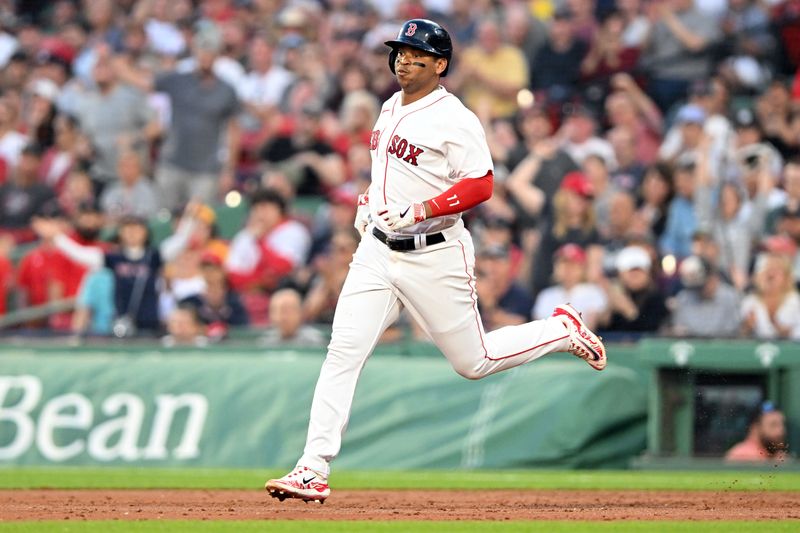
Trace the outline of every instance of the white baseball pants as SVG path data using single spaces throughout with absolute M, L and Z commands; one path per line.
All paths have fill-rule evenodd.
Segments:
M 347 424 L 357 381 L 363 367 L 383 332 L 398 318 L 401 308 L 405 306 L 449 361 L 457 373 L 469 379 L 477 379 L 529 362 L 552 352 L 565 351 L 569 348 L 569 333 L 559 318 L 549 318 L 485 333 L 478 312 L 474 270 L 474 251 L 470 233 L 463 226 L 446 230 L 447 242 L 410 252 L 394 252 L 367 231 L 358 247 L 338 301 L 332 327 L 332 336 L 314 393 L 306 445 L 298 464 L 328 476 L 330 463 L 339 453 L 342 436 Z

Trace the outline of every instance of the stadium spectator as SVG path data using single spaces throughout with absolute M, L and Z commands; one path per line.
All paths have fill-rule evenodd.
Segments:
M 115 315 L 114 300 L 114 275 L 107 267 L 87 272 L 86 268 L 76 264 L 81 274 L 80 286 L 77 290 L 75 308 L 72 319 L 71 329 L 78 339 L 87 334 L 96 335 L 109 335 L 112 331 L 113 320 Z M 80 206 L 79 210 L 73 217 L 74 234 L 72 236 L 77 243 L 86 246 L 94 246 L 106 251 L 111 250 L 111 243 L 99 240 L 107 219 L 100 208 L 94 203 L 88 203 Z
M 664 255 L 670 255 L 680 258 L 684 258 L 691 254 L 691 238 L 697 227 L 696 214 L 694 208 L 694 199 L 696 179 L 695 177 L 696 163 L 692 156 L 680 158 L 673 173 L 674 195 L 670 202 L 665 227 L 659 242 L 660 251 Z
M 69 216 L 75 216 L 80 210 L 83 205 L 96 203 L 96 196 L 92 181 L 88 173 L 83 166 L 74 168 L 67 174 L 64 186 L 57 199 L 58 206 Z
M 596 16 L 596 0 L 565 0 L 566 8 L 571 15 L 574 27 L 575 34 L 578 39 L 586 43 L 592 42 L 599 29 L 598 22 Z
M 772 209 L 767 220 L 767 233 L 772 234 L 784 235 L 791 239 L 798 245 L 800 245 L 800 161 L 792 160 L 785 165 L 783 176 L 783 185 L 786 192 L 786 199 L 785 204 L 780 207 Z
M 594 212 L 591 206 L 593 195 L 591 184 L 586 176 L 577 170 L 565 176 L 554 198 L 554 215 L 552 221 L 543 228 L 541 240 L 534 256 L 533 275 L 533 289 L 534 295 L 550 284 L 552 273 L 552 258 L 557 250 L 567 243 L 576 244 L 585 250 L 587 255 L 587 279 L 592 282 L 598 281 L 602 276 L 603 251 L 595 222 Z
M 530 86 L 549 102 L 566 102 L 574 96 L 576 88 L 580 86 L 579 82 L 581 74 L 580 69 L 581 63 L 587 52 L 587 43 L 577 38 L 575 34 L 576 29 L 571 12 L 566 9 L 559 9 L 554 14 L 550 26 L 547 40 L 539 50 L 528 70 L 530 77 Z
M 225 266 L 233 287 L 238 290 L 243 291 L 264 289 L 271 290 L 277 286 L 279 281 L 305 262 L 310 247 L 310 234 L 303 224 L 289 217 L 285 199 L 273 190 L 263 189 L 253 194 L 250 201 L 250 209 L 245 227 L 237 233 L 232 242 Z
M 715 267 L 707 259 L 691 255 L 682 261 L 679 268 L 680 280 L 684 288 L 677 294 L 672 319 L 672 334 L 679 336 L 704 337 L 730 337 L 739 333 L 739 317 L 732 311 L 739 308 L 740 298 L 735 289 L 721 279 Z
M 476 289 L 478 296 L 479 308 L 484 326 L 487 330 L 493 330 L 501 327 L 521 324 L 529 321 L 533 303 L 528 291 L 515 281 L 513 274 L 513 265 L 510 251 L 508 247 L 496 244 L 488 244 L 481 247 L 478 252 L 476 259 Z
M 659 149 L 659 160 L 674 164 L 680 159 L 688 160 L 696 156 L 696 152 L 704 138 L 704 128 L 707 118 L 705 110 L 696 104 L 688 104 L 681 107 L 675 116 L 675 129 L 678 133 L 673 137 L 669 133 Z
M 358 197 L 355 189 L 346 184 L 332 190 L 328 196 L 328 201 L 317 210 L 313 219 L 311 232 L 312 240 L 309 256 L 309 262 L 312 263 L 318 255 L 328 251 L 333 236 L 338 232 L 352 229 L 355 217 Z
M 621 250 L 615 257 L 616 276 L 611 279 L 607 291 L 609 306 L 609 312 L 602 324 L 604 330 L 619 332 L 654 333 L 659 331 L 669 315 L 664 296 L 658 289 L 652 274 L 652 261 L 650 253 L 643 246 L 631 245 Z
M 64 234 L 60 227 L 51 221 L 39 218 L 34 220 L 33 228 L 42 239 L 52 239 L 57 248 L 74 261 L 96 271 L 104 266 L 114 273 L 115 289 L 114 294 L 116 313 L 114 334 L 121 337 L 127 337 L 141 330 L 152 332 L 159 330 L 158 297 L 157 283 L 163 263 L 174 258 L 187 246 L 193 227 L 196 204 L 188 204 L 185 220 L 173 235 L 157 247 L 151 246 L 149 228 L 146 221 L 133 217 L 122 219 L 118 227 L 119 250 L 104 252 L 100 248 L 83 246 Z
M 553 197 L 558 190 L 564 175 L 579 168 L 570 156 L 552 139 L 553 129 L 545 108 L 537 105 L 521 110 L 518 123 L 523 137 L 509 155 L 508 166 L 513 170 L 506 181 L 506 186 L 517 208 L 517 212 L 523 223 L 531 223 L 541 220 L 549 220 L 552 215 Z
M 611 11 L 604 15 L 601 27 L 591 36 L 589 49 L 581 64 L 581 75 L 590 87 L 595 89 L 592 99 L 597 100 L 604 98 L 608 94 L 613 77 L 619 73 L 628 73 L 634 70 L 638 60 L 639 52 L 637 48 L 624 45 L 623 38 L 624 19 L 619 11 Z M 590 5 L 593 3 L 588 1 L 584 3 Z
M 159 131 L 154 115 L 144 93 L 134 85 L 120 81 L 113 65 L 112 51 L 106 46 L 99 46 L 95 54 L 96 58 L 92 71 L 93 85 L 89 89 L 82 91 L 76 101 L 75 114 L 81 129 L 88 139 L 95 152 L 91 169 L 91 175 L 101 188 L 118 182 L 118 160 L 122 152 L 133 151 L 139 156 L 141 162 L 145 162 L 150 144 Z
M 320 347 L 326 345 L 326 338 L 318 329 L 308 324 L 304 323 L 303 319 L 301 295 L 294 288 L 283 288 L 274 293 L 270 301 L 269 309 L 270 325 L 259 339 L 260 344 L 267 347 L 279 347 L 283 346 L 302 347 Z
M 324 110 L 320 102 L 311 102 L 303 106 L 291 131 L 274 136 L 261 150 L 260 156 L 262 160 L 275 166 L 288 176 L 298 195 L 321 195 L 331 188 L 340 185 L 345 180 L 345 170 L 342 158 L 325 139 L 320 138 L 320 123 Z
M 732 447 L 725 455 L 726 460 L 732 462 L 763 462 L 772 461 L 781 462 L 788 458 L 787 449 L 785 415 L 770 402 L 765 402 L 756 409 L 751 417 L 746 438 L 741 442 Z
M 162 338 L 162 345 L 167 348 L 180 347 L 190 347 L 203 348 L 208 346 L 209 340 L 203 333 L 203 327 L 198 317 L 195 307 L 191 305 L 180 305 L 171 312 L 166 321 L 168 334 Z
M 6 179 L 12 175 L 19 161 L 22 151 L 28 144 L 28 137 L 16 130 L 17 116 L 18 114 L 17 107 L 12 99 L 7 96 L 0 97 L 0 157 L 5 165 L 5 173 Z
M 116 168 L 116 178 L 104 189 L 100 199 L 100 203 L 110 222 L 115 222 L 125 217 L 134 216 L 146 219 L 150 219 L 155 216 L 161 204 L 159 194 L 148 178 L 144 175 L 140 156 L 136 151 L 125 149 L 118 154 Z
M 517 48 L 504 42 L 498 23 L 490 18 L 480 21 L 477 30 L 477 43 L 465 49 L 454 76 L 455 80 L 450 83 L 455 90 L 463 92 L 465 105 L 471 109 L 477 110 L 485 106 L 489 109 L 491 118 L 509 118 L 517 111 L 517 94 L 526 84 L 528 73 L 524 54 Z
M 613 149 L 618 165 L 617 169 L 611 173 L 611 183 L 616 187 L 638 195 L 647 167 L 639 161 L 637 153 L 637 140 L 633 130 L 624 126 L 617 126 L 607 132 L 606 137 Z
M 538 51 L 545 42 L 547 33 L 547 27 L 543 20 L 532 15 L 528 6 L 524 3 L 513 3 L 506 6 L 502 24 L 508 39 L 509 44 L 520 50 L 525 57 L 526 67 L 532 63 Z M 528 85 L 527 77 L 524 84 Z
M 647 71 L 649 78 L 648 91 L 661 110 L 666 113 L 675 104 L 686 96 L 691 80 L 703 78 L 711 73 L 711 49 L 720 36 L 720 28 L 712 19 L 694 7 L 694 0 L 671 0 L 667 2 L 651 3 L 648 8 L 653 25 L 644 45 L 641 64 Z
M 278 107 L 286 90 L 293 82 L 295 76 L 275 61 L 275 50 L 265 34 L 256 34 L 250 42 L 248 50 L 248 65 L 249 69 L 244 80 L 237 90 L 246 110 L 256 122 L 249 129 L 268 127 L 278 111 Z
M 654 238 L 660 239 L 666 228 L 669 208 L 674 194 L 671 168 L 665 164 L 657 164 L 648 168 L 644 176 L 640 192 L 641 197 L 637 212 L 637 217 L 647 229 Z
M 768 209 L 769 196 L 773 188 L 773 180 L 769 168 L 769 159 L 756 157 L 752 165 L 758 174 L 758 190 L 752 201 L 746 202 L 745 192 L 737 183 L 728 181 L 722 182 L 718 188 L 714 186 L 710 172 L 709 147 L 699 150 L 699 157 L 695 174 L 696 180 L 694 203 L 698 229 L 710 233 L 716 241 L 720 254 L 718 264 L 726 279 L 730 279 L 738 290 L 744 290 L 749 281 L 749 272 L 753 245 L 759 235 L 763 232 Z
M 607 311 L 608 305 L 607 297 L 600 286 L 586 281 L 587 267 L 587 255 L 583 248 L 575 244 L 566 244 L 557 250 L 554 257 L 555 262 L 554 277 L 555 285 L 550 286 L 539 293 L 532 311 L 534 320 L 543 319 L 550 315 L 548 308 L 552 309 L 553 302 L 562 302 L 567 301 L 582 313 L 584 321 L 592 327 L 597 327 L 600 321 Z
M 599 155 L 592 153 L 584 158 L 581 166 L 584 174 L 588 179 L 593 193 L 593 208 L 595 215 L 596 225 L 600 236 L 604 238 L 608 236 L 610 231 L 611 219 L 612 200 L 617 192 L 616 188 L 611 182 L 608 168 L 605 160 Z
M 17 267 L 16 285 L 19 290 L 17 301 L 19 307 L 40 306 L 75 296 L 84 270 L 71 261 L 57 249 L 52 238 L 44 238 L 23 256 Z M 69 329 L 71 320 L 69 313 L 55 313 L 46 320 L 35 320 L 28 323 L 28 327 L 39 328 L 46 327 L 64 332 Z M 60 212 L 47 212 L 49 222 L 60 226 L 63 222 Z
M 581 165 L 588 156 L 593 155 L 600 157 L 604 160 L 607 168 L 612 171 L 616 169 L 617 164 L 613 148 L 609 142 L 597 135 L 598 121 L 596 113 L 585 105 L 566 104 L 563 108 L 563 123 L 556 136 L 560 140 L 562 148 L 567 152 L 576 164 Z
M 766 7 L 760 3 L 753 0 L 729 0 L 720 27 L 722 35 L 716 51 L 716 56 L 723 59 L 723 68 L 729 71 L 727 77 L 735 81 L 737 85 L 746 90 L 758 89 L 768 78 L 775 65 L 776 38 L 771 31 L 771 23 Z
M 55 141 L 54 122 L 56 114 L 55 102 L 61 89 L 52 81 L 41 77 L 33 80 L 26 89 L 23 95 L 23 105 L 18 128 L 22 131 L 26 132 L 31 141 L 45 149 L 49 148 Z
M 656 105 L 629 74 L 621 73 L 613 76 L 610 81 L 612 92 L 605 101 L 605 108 L 611 127 L 627 127 L 636 140 L 634 162 L 646 165 L 656 161 L 664 127 L 662 116 Z
M 33 217 L 48 207 L 54 207 L 56 203 L 53 192 L 47 185 L 40 183 L 38 173 L 42 155 L 42 149 L 36 145 L 29 145 L 23 149 L 19 159 L 19 163 L 13 172 L 12 179 L 0 187 L 0 233 L 6 233 L 12 235 L 17 243 L 30 242 L 36 238 L 30 228 L 30 224 Z
M 753 277 L 753 290 L 743 299 L 741 307 L 742 332 L 745 336 L 763 339 L 785 339 L 800 340 L 800 295 L 794 285 L 791 260 L 784 255 L 773 253 L 761 253 L 756 260 Z
M 78 341 L 86 335 L 109 336 L 112 332 L 115 313 L 114 298 L 114 275 L 109 269 L 103 268 L 88 274 L 84 277 L 76 297 L 75 308 L 72 319 L 71 330 Z
M 232 291 L 222 264 L 213 256 L 206 256 L 203 260 L 201 269 L 204 280 L 204 288 L 201 293 L 190 297 L 178 303 L 181 304 L 191 304 L 196 308 L 198 316 L 205 326 L 206 330 L 206 336 L 215 341 L 225 338 L 230 328 L 246 326 L 249 322 L 249 317 L 236 292 Z
M 332 323 L 334 311 L 352 260 L 360 240 L 352 227 L 335 230 L 325 251 L 316 257 L 313 266 L 316 275 L 310 282 L 308 291 L 303 302 L 303 316 L 305 321 L 319 323 Z
M 55 117 L 54 122 L 55 142 L 44 154 L 39 171 L 42 182 L 52 189 L 59 196 L 65 187 L 68 175 L 75 168 L 84 167 L 85 163 L 92 155 L 91 147 L 81 134 L 76 118 L 70 115 L 61 114 Z
M 113 64 L 119 79 L 148 92 L 153 90 L 167 94 L 170 100 L 171 118 L 159 165 L 156 171 L 156 179 L 164 206 L 173 210 L 193 197 L 205 202 L 211 202 L 234 185 L 234 174 L 239 155 L 240 130 L 238 122 L 239 104 L 235 90 L 214 74 L 213 66 L 222 46 L 222 37 L 218 29 L 212 25 L 207 25 L 195 33 L 192 40 L 192 50 L 196 63 L 196 69 L 190 72 L 170 71 L 154 76 L 143 72 L 120 57 Z

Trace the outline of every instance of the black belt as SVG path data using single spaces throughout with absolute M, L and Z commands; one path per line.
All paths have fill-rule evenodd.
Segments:
M 416 236 L 402 237 L 398 238 L 390 237 L 377 228 L 373 228 L 372 232 L 375 237 L 393 251 L 410 251 L 444 242 L 446 240 L 442 232 L 431 234 L 423 234 Z

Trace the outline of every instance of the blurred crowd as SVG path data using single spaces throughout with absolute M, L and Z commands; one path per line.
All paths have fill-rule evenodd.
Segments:
M 263 344 L 325 345 L 325 335 L 315 324 L 329 324 L 359 236 L 352 227 L 358 195 L 370 184 L 370 134 L 383 100 L 399 89 L 388 67 L 387 41 L 407 18 L 432 18 L 454 37 L 454 58 L 444 85 L 474 111 L 483 124 L 496 167 L 494 197 L 464 216 L 476 240 L 479 305 L 487 330 L 545 317 L 557 303 L 569 301 L 607 338 L 658 335 L 800 339 L 800 11 L 800 0 L 58 0 L 0 0 L 0 316 L 69 300 L 72 308 L 10 323 L 16 330 L 108 336 L 160 335 L 166 345 L 203 345 L 225 338 L 234 328 L 258 326 Z M 383 340 L 424 335 L 407 316 Z M 238 210 L 245 212 L 242 226 L 225 235 L 220 218 Z M 173 221 L 166 239 L 153 234 L 155 224 Z

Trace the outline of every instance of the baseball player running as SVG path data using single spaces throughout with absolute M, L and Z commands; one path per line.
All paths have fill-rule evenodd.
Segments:
M 461 213 L 490 198 L 492 193 L 493 165 L 482 126 L 476 116 L 438 83 L 447 74 L 452 53 L 451 37 L 438 23 L 418 18 L 405 22 L 396 39 L 389 42 L 389 66 L 402 89 L 384 103 L 371 138 L 372 181 L 367 193 L 361 196 L 355 223 L 362 236 L 340 296 L 333 321 L 332 336 L 314 393 L 305 451 L 295 468 L 282 478 L 269 480 L 265 488 L 273 497 L 323 501 L 330 495 L 328 479 L 331 461 L 338 455 L 359 375 L 384 330 L 396 320 L 402 308 L 407 308 L 459 374 L 468 379 L 478 379 L 531 361 L 554 352 L 570 352 L 600 371 L 607 365 L 602 340 L 587 328 L 578 312 L 568 304 L 557 306 L 551 317 L 486 333 L 478 313 L 472 240 L 461 219 Z

